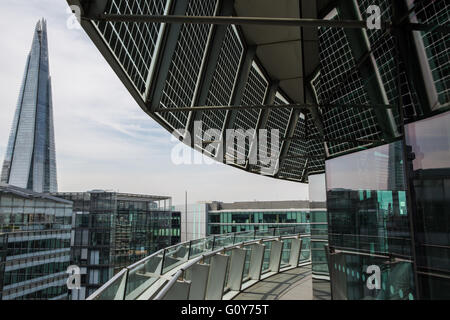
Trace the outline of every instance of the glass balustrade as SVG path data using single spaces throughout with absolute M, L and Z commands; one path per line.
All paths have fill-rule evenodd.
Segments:
M 272 244 L 271 242 L 265 242 L 264 245 L 265 245 L 264 252 L 263 262 L 262 269 L 262 273 L 268 272 L 269 270 L 270 257 Z
M 247 231 L 249 232 L 244 232 L 237 234 L 236 235 L 234 240 L 234 244 L 242 242 L 251 241 L 249 240 L 254 240 L 255 236 L 255 231 Z
M 98 294 L 94 293 L 93 300 L 123 300 L 124 296 L 125 288 L 125 283 L 128 271 L 129 270 L 123 269 L 111 279 L 102 287 L 98 290 Z
M 282 268 L 290 265 L 290 259 L 292 247 L 292 239 L 284 239 L 283 241 L 282 239 L 283 245 L 283 246 L 281 258 L 281 262 L 280 267 Z
M 301 263 L 307 262 L 307 261 L 311 260 L 310 241 L 311 241 L 310 237 L 302 237 L 302 247 L 300 256 L 299 261 Z
M 229 235 L 215 236 L 214 245 L 214 249 L 215 249 L 228 246 L 234 244 L 234 240 L 235 234 L 231 234 Z
M 168 281 L 157 281 L 163 276 L 173 276 L 178 270 L 182 270 L 180 278 L 189 281 L 196 278 L 191 267 L 199 262 L 206 265 L 212 264 L 212 257 L 219 252 L 228 256 L 225 272 L 222 278 L 224 283 L 222 295 L 231 290 L 236 290 L 234 282 L 235 275 L 230 275 L 230 267 L 234 248 L 240 248 L 245 250 L 244 254 L 237 252 L 236 259 L 240 267 L 233 271 L 242 270 L 242 279 L 241 283 L 250 280 L 251 268 L 261 267 L 261 275 L 270 271 L 271 260 L 272 241 L 283 241 L 280 262 L 281 268 L 290 267 L 292 260 L 293 239 L 301 235 L 302 239 L 302 245 L 298 263 L 310 261 L 311 255 L 310 234 L 303 234 L 299 231 L 308 230 L 303 225 L 295 227 L 277 228 L 210 236 L 206 238 L 186 242 L 161 250 L 142 260 L 122 270 L 92 295 L 87 299 L 94 300 L 134 300 L 144 296 L 149 299 L 156 296 L 150 292 L 158 292 L 161 286 L 167 285 Z M 252 261 L 252 252 L 256 245 L 261 239 L 264 246 L 262 254 L 263 258 L 262 265 Z
M 190 244 L 189 259 L 191 259 L 208 252 L 212 251 L 213 247 L 214 240 L 214 236 L 212 236 L 205 238 L 191 241 Z
M 182 243 L 173 247 L 164 250 L 163 263 L 163 274 L 166 273 L 174 268 L 187 261 L 189 256 L 190 246 L 189 242 L 185 243 Z
M 147 259 L 130 267 L 127 280 L 125 298 L 127 300 L 134 300 L 139 296 L 154 283 L 158 280 L 162 270 L 163 256 L 162 250 Z
M 245 259 L 243 275 L 243 279 L 246 280 L 249 276 L 250 266 L 252 253 L 253 245 L 249 245 L 251 246 L 246 247 L 246 255 Z

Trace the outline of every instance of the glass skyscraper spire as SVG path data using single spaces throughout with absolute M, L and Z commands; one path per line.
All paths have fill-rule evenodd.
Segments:
M 40 20 L 36 26 L 31 51 L 27 59 L 25 70 L 14 117 L 1 176 L 1 181 L 9 184 L 38 192 L 57 192 L 57 183 L 53 118 L 51 84 L 49 67 L 46 20 Z

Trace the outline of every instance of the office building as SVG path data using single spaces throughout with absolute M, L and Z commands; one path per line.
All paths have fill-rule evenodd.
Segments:
M 221 234 L 234 232 L 266 230 L 277 228 L 299 227 L 303 233 L 311 233 L 310 227 L 312 212 L 317 211 L 326 211 L 324 202 L 319 209 L 311 209 L 309 201 L 254 201 L 252 202 L 236 202 L 232 203 L 214 202 L 210 203 L 210 209 L 208 212 L 208 234 Z M 312 206 L 319 207 L 317 205 Z
M 73 289 L 70 296 L 74 300 L 80 300 L 84 299 L 105 283 L 119 270 L 145 257 L 158 250 L 180 242 L 180 213 L 171 210 L 171 198 L 163 196 L 129 194 L 100 190 L 94 190 L 89 192 L 71 193 L 58 193 L 54 195 L 69 200 L 73 202 L 73 220 L 71 244 L 71 264 L 76 265 L 81 268 L 81 289 Z
M 175 206 L 175 210 L 181 212 L 182 235 L 182 241 L 200 239 L 213 234 L 221 234 L 257 230 L 267 230 L 275 228 L 279 228 L 297 226 L 303 226 L 303 233 L 311 233 L 310 225 L 313 220 L 322 215 L 326 215 L 326 205 L 325 201 L 312 202 L 306 201 L 256 201 L 226 203 L 218 201 L 202 202 L 194 204 L 188 204 L 186 209 L 186 205 Z M 317 225 L 313 228 L 318 229 Z
M 450 103 L 450 80 L 448 73 L 450 58 L 448 29 L 450 6 L 449 1 L 375 0 L 302 1 L 296 0 L 240 0 L 138 1 L 131 7 L 124 1 L 97 1 L 95 6 L 75 0 L 68 0 L 69 4 L 83 6 L 82 26 L 141 108 L 163 127 L 175 135 L 187 131 L 198 140 L 183 142 L 214 159 L 239 169 L 277 179 L 320 185 L 326 196 L 328 228 L 321 230 L 322 243 L 316 249 L 322 251 L 320 265 L 324 275 L 316 275 L 313 285 L 316 299 L 450 299 L 450 232 L 448 183 L 450 134 L 448 130 Z M 249 139 L 230 152 L 227 142 L 229 137 L 233 143 L 249 129 L 279 131 L 279 148 L 271 153 L 276 165 L 260 158 L 254 163 L 255 144 Z M 370 265 L 380 269 L 380 287 L 369 285 Z M 201 21 L 191 16 L 234 16 L 225 22 L 213 18 Z M 187 16 L 178 24 L 166 18 L 150 19 L 164 15 Z M 202 121 L 201 133 L 194 131 L 197 121 Z M 265 144 L 268 150 L 276 140 L 269 139 Z M 229 136 L 227 130 L 242 129 Z M 260 17 L 257 23 L 247 17 Z M 121 22 L 122 15 L 127 15 L 127 22 Z M 209 129 L 218 129 L 218 135 Z
M 4 184 L 0 184 L 0 300 L 40 300 L 67 299 L 69 294 L 66 284 L 68 275 L 66 272 L 70 262 L 70 243 L 72 219 L 72 202 L 51 196 Z
M 9 139 L 1 175 L 1 182 L 42 193 L 57 192 L 57 180 L 53 118 L 52 94 L 51 81 L 49 69 L 49 59 L 47 37 L 47 25 L 45 20 L 41 20 L 36 24 L 31 50 L 27 58 L 26 65 Z

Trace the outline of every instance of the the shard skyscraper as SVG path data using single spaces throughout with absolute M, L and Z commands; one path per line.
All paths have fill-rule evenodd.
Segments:
M 1 182 L 39 192 L 57 192 L 57 185 L 52 100 L 51 82 L 49 70 L 49 65 L 47 35 L 46 20 L 40 20 L 36 26 L 30 54 L 28 56 L 13 122 L 1 175 Z

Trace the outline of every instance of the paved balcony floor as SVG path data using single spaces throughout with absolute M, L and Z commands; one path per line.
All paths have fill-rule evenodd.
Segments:
M 312 278 L 311 267 L 310 265 L 289 270 L 278 274 L 261 281 L 237 295 L 233 300 L 313 300 L 312 285 Z

